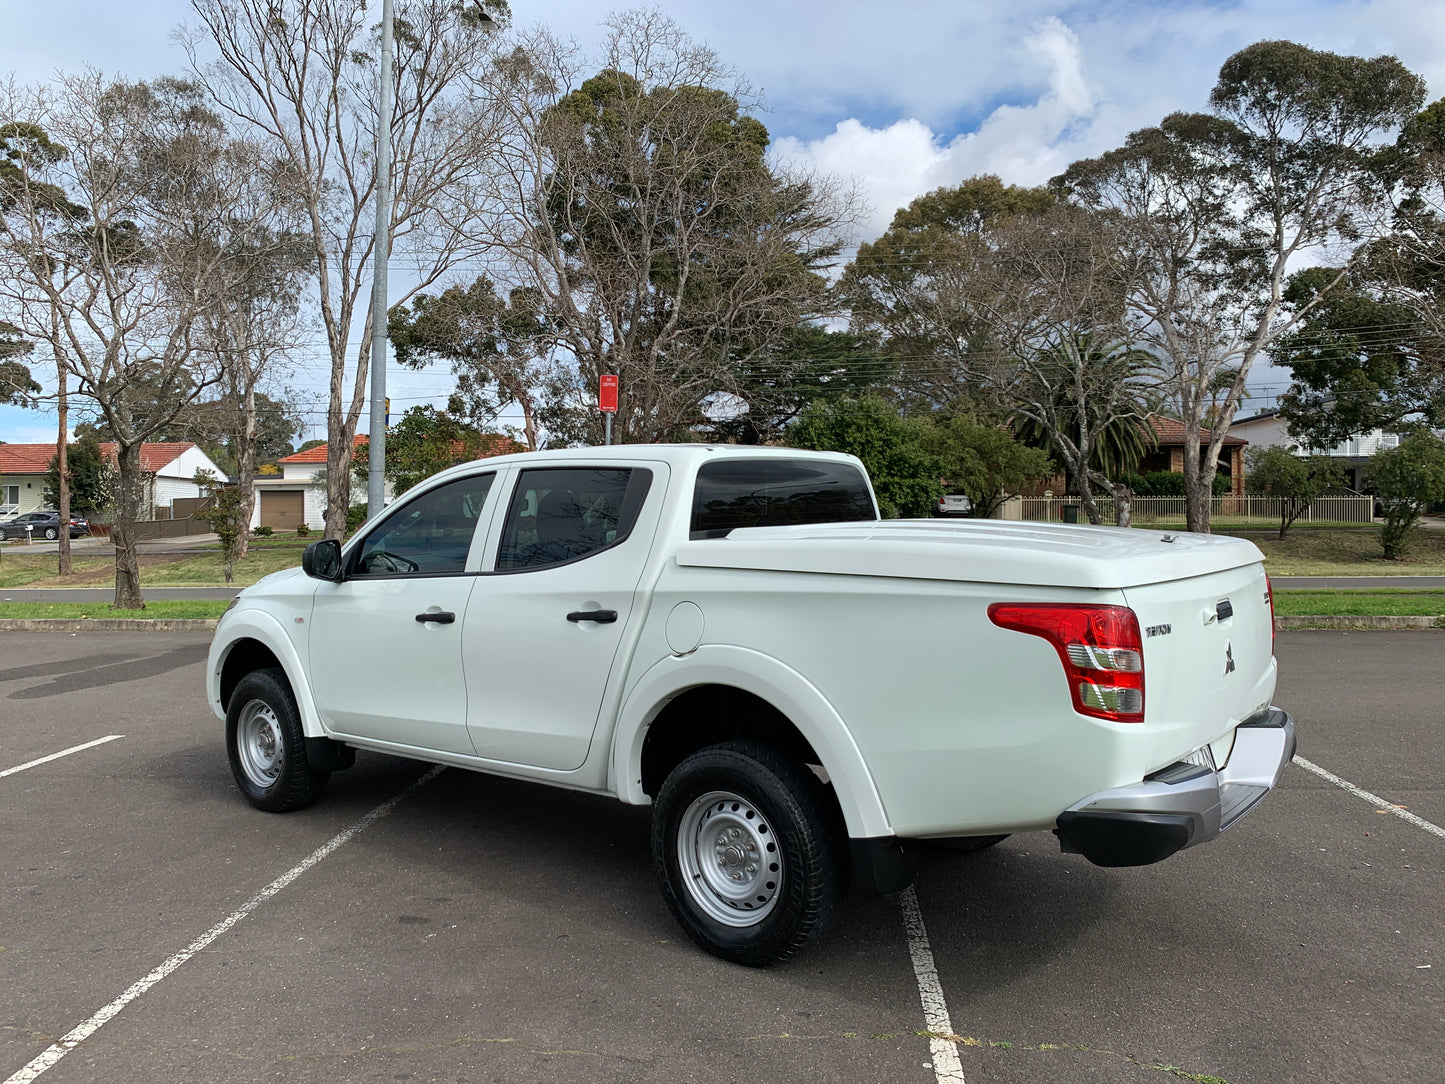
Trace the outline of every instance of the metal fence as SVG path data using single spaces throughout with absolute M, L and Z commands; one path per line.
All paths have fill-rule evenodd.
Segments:
M 1014 497 L 1005 503 L 1001 515 L 1003 519 L 1062 522 L 1088 522 L 1077 498 L 1065 497 Z M 1212 498 L 1211 520 L 1240 521 L 1263 524 L 1279 524 L 1285 503 L 1279 498 L 1256 495 L 1228 496 Z M 1319 523 L 1338 524 L 1370 524 L 1373 516 L 1373 498 L 1366 496 L 1319 497 L 1295 522 L 1299 524 Z M 1135 497 L 1132 503 L 1132 521 L 1135 526 L 1156 523 L 1183 523 L 1186 518 L 1186 499 L 1182 497 Z M 1113 498 L 1100 498 L 1095 500 L 1107 525 L 1118 522 Z

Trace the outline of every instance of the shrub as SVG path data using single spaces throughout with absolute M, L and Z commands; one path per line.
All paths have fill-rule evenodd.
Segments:
M 347 516 L 347 524 L 346 528 L 348 534 L 355 532 L 366 520 L 368 515 L 368 505 L 365 501 L 350 505 Z
M 272 536 L 273 532 L 273 528 L 269 526 L 259 526 L 253 529 L 252 533 L 257 536 L 266 537 Z
M 1137 497 L 1186 497 L 1185 481 L 1183 473 L 1168 471 L 1154 471 L 1141 474 L 1126 475 L 1118 481 L 1128 486 Z M 1229 479 L 1217 473 L 1212 483 L 1212 493 L 1216 496 L 1225 495 L 1229 489 Z
M 311 532 L 310 526 L 305 523 L 301 523 L 295 528 L 295 532 L 298 538 L 308 537 Z

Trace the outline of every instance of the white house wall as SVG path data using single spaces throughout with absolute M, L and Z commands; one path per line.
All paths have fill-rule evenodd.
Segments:
M 45 507 L 43 496 L 45 476 L 41 475 L 12 473 L 0 475 L 0 518 L 5 518 L 38 510 Z M 11 487 L 15 487 L 18 501 L 13 507 L 6 501 Z

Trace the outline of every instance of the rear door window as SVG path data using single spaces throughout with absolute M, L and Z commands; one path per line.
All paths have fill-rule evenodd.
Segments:
M 807 459 L 726 459 L 704 464 L 697 473 L 689 537 L 694 539 L 719 538 L 736 528 L 877 520 L 877 512 L 866 479 L 858 468 L 846 463 Z
M 521 471 L 504 524 L 495 570 L 510 571 L 544 567 L 577 560 L 624 541 L 631 531 L 651 483 L 652 472 L 644 468 L 543 468 Z

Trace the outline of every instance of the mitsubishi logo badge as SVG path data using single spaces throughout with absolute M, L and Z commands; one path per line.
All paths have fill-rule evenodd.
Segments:
M 1227 643 L 1226 650 L 1226 659 L 1224 673 L 1226 676 L 1237 668 L 1232 656 L 1232 644 Z

